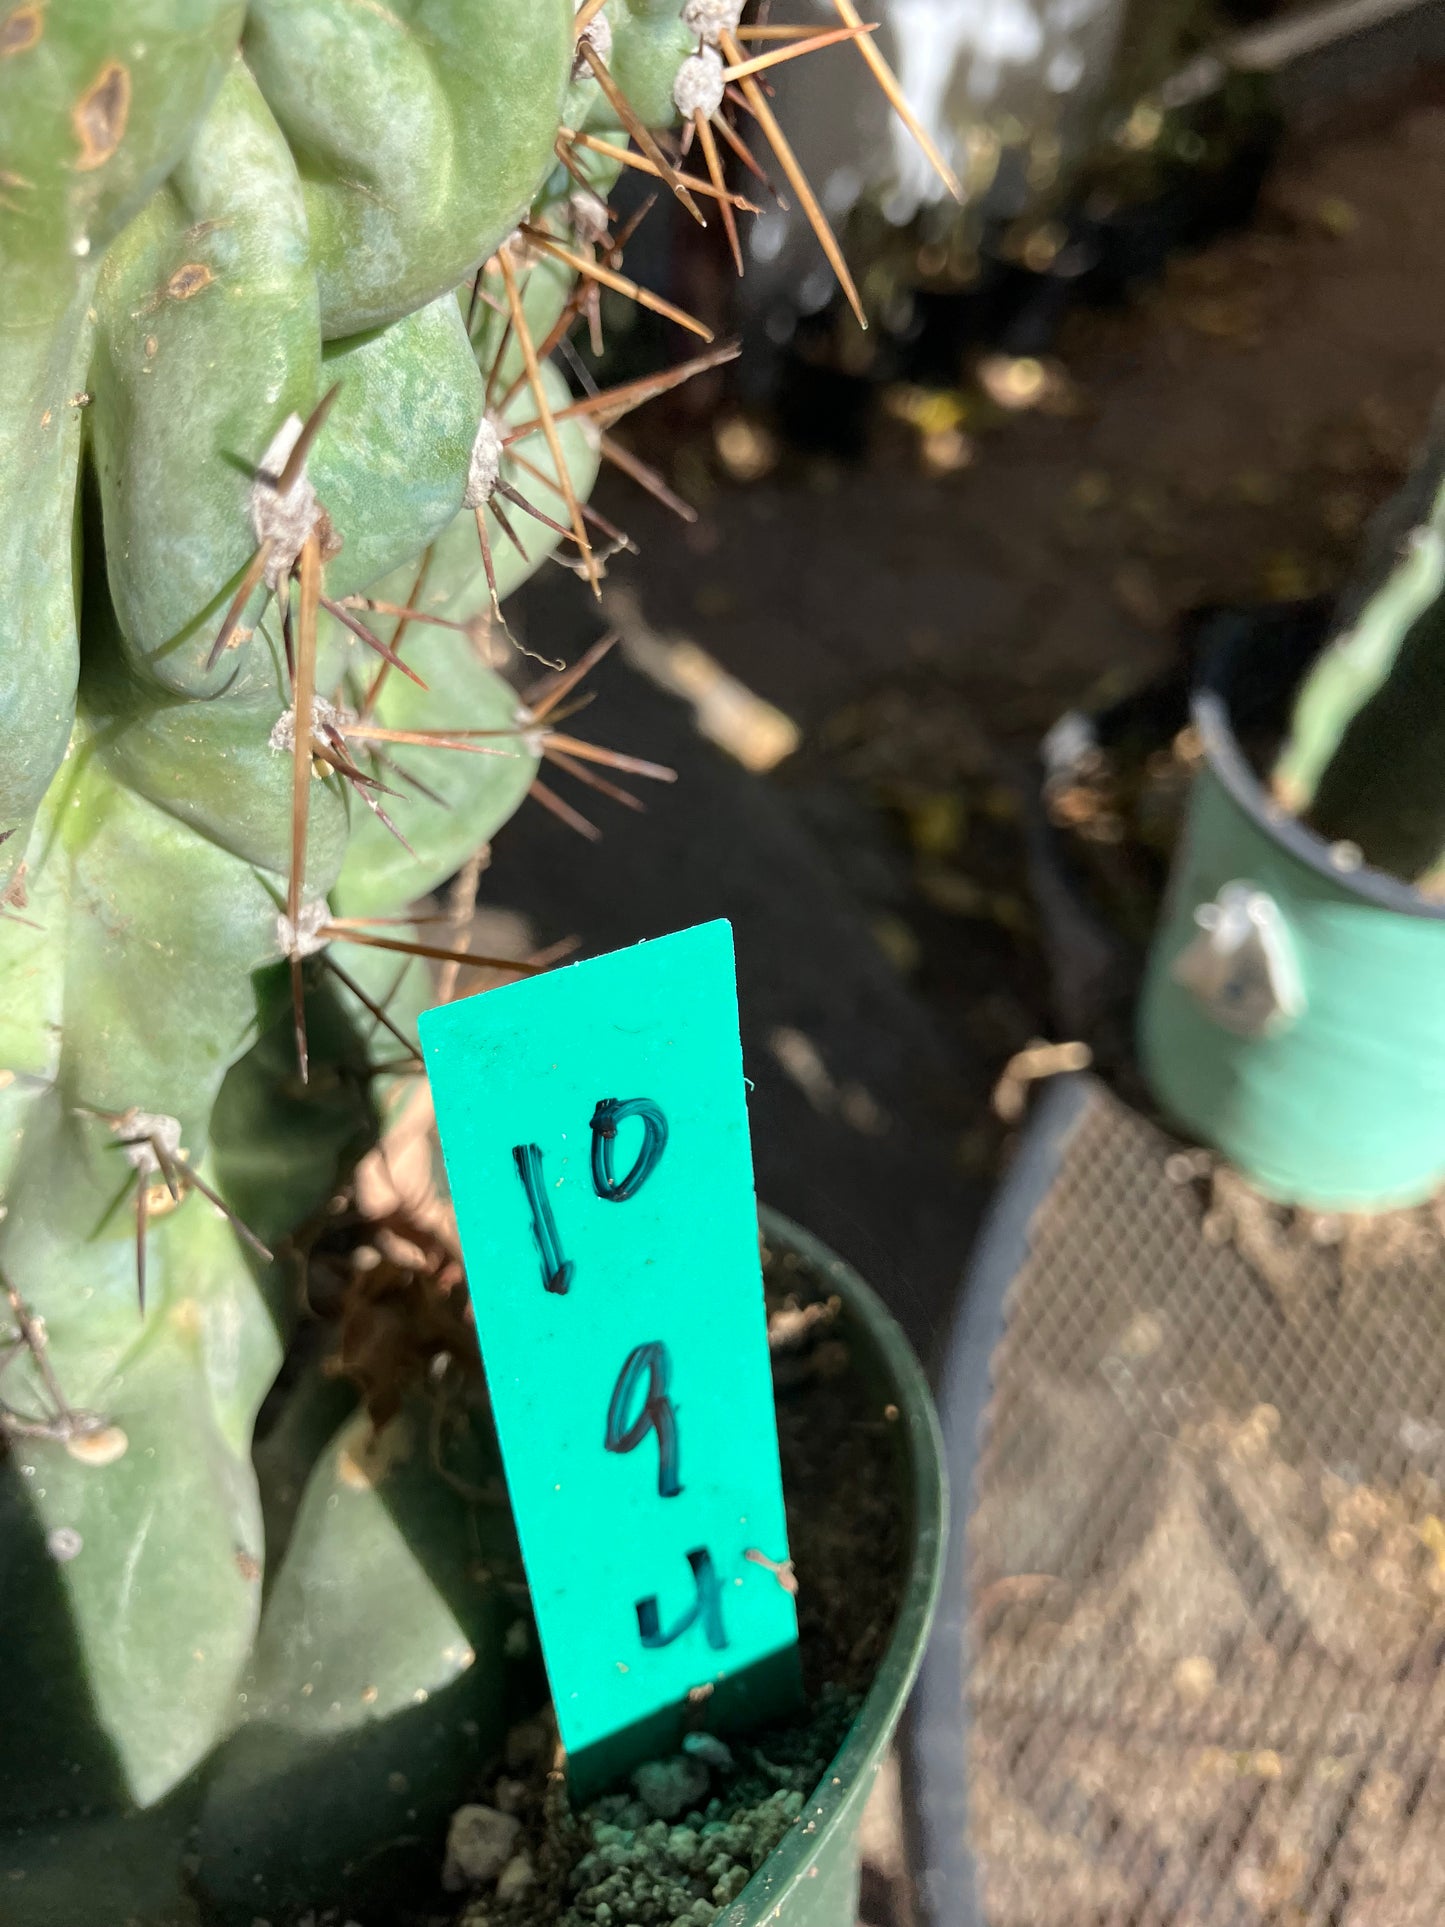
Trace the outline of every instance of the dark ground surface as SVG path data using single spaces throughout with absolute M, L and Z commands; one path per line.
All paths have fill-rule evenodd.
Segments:
M 864 458 L 852 463 L 778 453 L 765 434 L 741 437 L 759 479 L 738 483 L 738 437 L 685 430 L 671 467 L 703 515 L 688 531 L 619 480 L 600 499 L 643 545 L 642 559 L 614 562 L 610 587 L 635 599 L 623 628 L 692 643 L 800 725 L 801 748 L 765 777 L 699 740 L 688 708 L 615 656 L 599 672 L 590 735 L 680 768 L 677 789 L 651 792 L 645 818 L 600 804 L 605 840 L 590 848 L 540 811 L 526 812 L 499 843 L 485 897 L 527 913 L 543 941 L 574 931 L 590 953 L 720 914 L 736 925 L 760 1192 L 840 1248 L 882 1291 L 926 1353 L 941 1333 L 1003 1142 L 987 1094 L 1012 1052 L 1069 1021 L 1026 877 L 1024 815 L 1037 739 L 1064 710 L 1114 694 L 1171 660 L 1176 616 L 1201 601 L 1288 598 L 1334 587 L 1349 564 L 1364 517 L 1398 480 L 1439 382 L 1445 291 L 1436 251 L 1445 207 L 1445 79 L 1431 75 L 1288 139 L 1252 226 L 1184 259 L 1125 309 L 1078 312 L 1065 326 L 1039 407 L 1011 412 L 989 399 L 961 350 L 957 390 L 930 399 L 957 425 L 968 466 L 941 477 L 927 471 L 916 396 L 879 389 Z M 571 659 L 597 628 L 574 579 L 553 569 L 532 592 L 522 620 L 532 642 Z M 660 440 L 644 419 L 638 445 Z

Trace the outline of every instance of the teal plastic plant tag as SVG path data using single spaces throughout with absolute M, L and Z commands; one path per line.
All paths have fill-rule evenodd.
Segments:
M 730 925 L 718 921 L 425 1013 L 421 1033 L 512 1502 L 574 1794 L 592 1793 L 628 1767 L 679 1744 L 692 1696 L 695 1723 L 726 1731 L 789 1710 L 800 1694 L 795 1604 L 778 1571 L 788 1553 L 763 1296 Z

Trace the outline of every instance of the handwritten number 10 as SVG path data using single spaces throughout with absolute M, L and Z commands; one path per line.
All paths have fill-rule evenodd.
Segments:
M 600 1199 L 619 1204 L 635 1197 L 653 1173 L 668 1144 L 668 1123 L 660 1107 L 648 1098 L 624 1100 L 605 1099 L 598 1103 L 591 1121 L 592 1142 L 591 1171 L 594 1190 Z M 513 1146 L 513 1158 L 529 1204 L 546 1290 L 562 1296 L 568 1292 L 575 1276 L 575 1264 L 566 1258 L 545 1182 L 541 1146 L 530 1144 Z M 619 1123 L 636 1116 L 642 1123 L 644 1139 L 630 1170 L 620 1181 L 615 1176 L 614 1153 Z

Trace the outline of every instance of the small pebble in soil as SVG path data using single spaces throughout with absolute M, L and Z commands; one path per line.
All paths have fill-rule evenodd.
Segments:
M 525 1852 L 520 1852 L 511 1857 L 503 1868 L 498 1878 L 496 1891 L 498 1900 L 503 1904 L 507 1904 L 519 1898 L 534 1883 L 535 1873 L 531 1860 Z
M 683 1753 L 664 1760 L 647 1762 L 632 1775 L 632 1783 L 640 1799 L 653 1815 L 662 1820 L 673 1820 L 706 1800 L 710 1785 L 708 1767 L 702 1760 Z
M 805 1796 L 800 1789 L 779 1789 L 746 1812 L 724 1819 L 716 1802 L 710 1803 L 707 1817 L 691 1814 L 692 1824 L 668 1826 L 662 1819 L 643 1821 L 635 1803 L 617 1802 L 614 1821 L 597 1820 L 592 1827 L 593 1846 L 576 1865 L 572 1876 L 573 1910 L 566 1920 L 596 1922 L 603 1927 L 668 1927 L 676 1921 L 704 1923 L 741 1893 L 755 1869 L 777 1845 L 801 1811 Z
M 511 1860 L 520 1825 L 516 1817 L 482 1805 L 465 1805 L 454 1813 L 449 1827 L 442 1883 L 448 1892 L 460 1892 L 470 1887 L 480 1887 L 498 1878 Z
M 729 1771 L 734 1765 L 733 1753 L 722 1740 L 709 1733 L 698 1731 L 687 1734 L 682 1741 L 682 1750 L 711 1767 L 723 1771 Z
M 524 1883 L 504 1873 L 494 1892 L 476 1898 L 464 1916 L 464 1927 L 703 1927 L 740 1894 L 753 1874 L 796 1822 L 858 1710 L 857 1694 L 824 1687 L 805 1722 L 768 1732 L 769 1754 L 752 1744 L 738 1744 L 730 1769 L 716 1768 L 720 1791 L 709 1795 L 703 1762 L 684 1752 L 638 1770 L 633 1791 L 603 1796 L 580 1811 L 571 1810 L 561 1778 L 545 1778 L 545 1817 L 535 1812 L 515 1859 L 526 1859 L 532 1877 Z M 680 1818 L 670 1821 L 653 1812 L 639 1790 L 643 1786 L 679 1792 L 683 1767 L 703 1782 L 702 1790 Z

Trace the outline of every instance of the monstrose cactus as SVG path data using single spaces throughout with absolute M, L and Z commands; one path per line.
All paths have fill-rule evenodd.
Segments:
M 402 1397 L 379 1433 L 345 1388 L 295 1355 L 298 1271 L 272 1254 L 331 1198 L 416 1069 L 413 1016 L 434 994 L 425 965 L 534 967 L 470 955 L 464 934 L 406 921 L 532 794 L 574 816 L 538 776 L 543 758 L 582 780 L 603 753 L 558 731 L 571 671 L 525 703 L 499 671 L 510 653 L 500 602 L 554 552 L 595 585 L 617 533 L 586 504 L 603 456 L 666 493 L 609 433 L 625 410 L 732 350 L 719 347 L 654 379 L 576 398 L 552 358 L 576 324 L 599 327 L 598 288 L 632 296 L 700 336 L 709 330 L 626 278 L 609 194 L 626 164 L 721 223 L 742 265 L 721 156 L 747 150 L 727 111 L 750 111 L 796 187 L 800 177 L 754 72 L 801 42 L 746 57 L 725 0 L 197 0 L 0 0 L 0 1592 L 5 1744 L 0 1747 L 0 1892 L 13 1927 L 289 1917 L 358 1883 L 377 1894 L 397 1841 L 427 1841 L 516 1707 L 503 1649 L 525 1653 L 524 1593 L 474 1380 L 465 1370 Z

